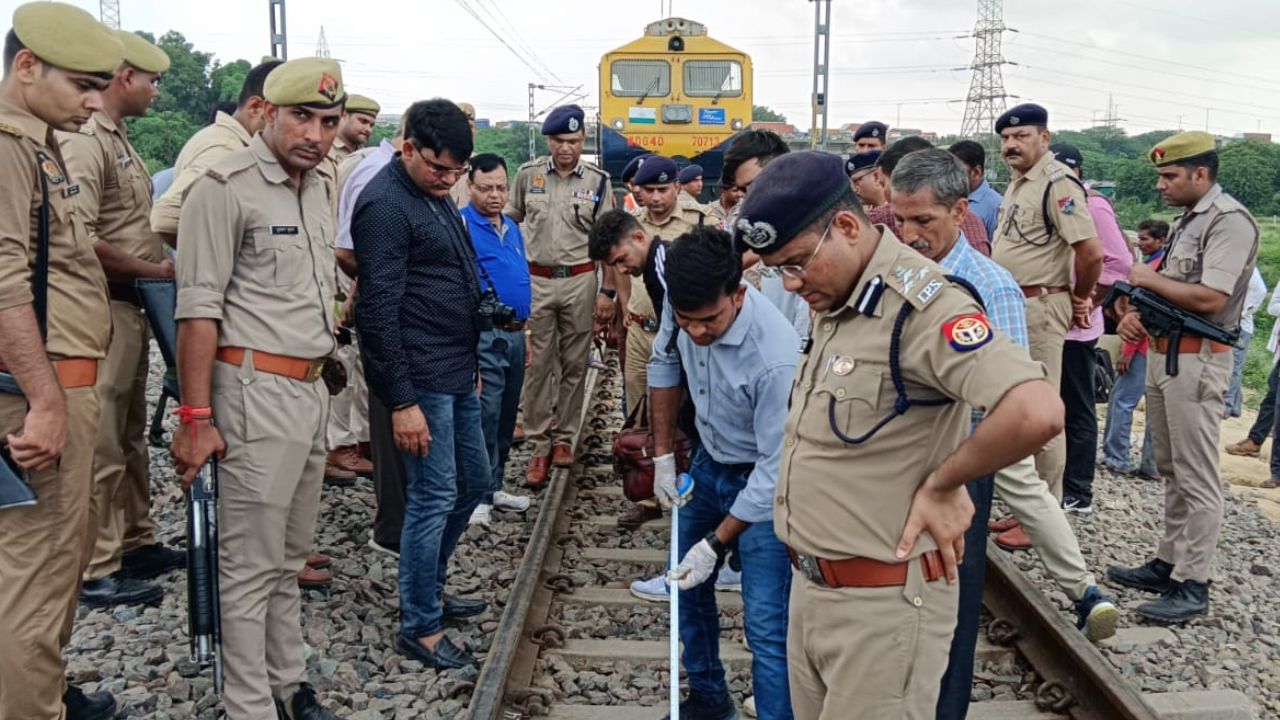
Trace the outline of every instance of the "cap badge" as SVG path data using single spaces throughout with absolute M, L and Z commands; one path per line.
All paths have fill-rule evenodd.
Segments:
M 1157 147 L 1152 151 L 1153 156 L 1158 160 L 1163 160 L 1166 154 L 1165 148 Z
M 316 91 L 329 100 L 332 101 L 336 99 L 338 92 L 338 80 L 327 73 L 322 73 L 320 81 Z
M 870 134 L 871 137 L 879 137 L 880 131 L 877 129 L 873 129 Z
M 1019 125 L 1021 121 L 1021 117 L 1014 115 L 1009 118 L 1009 125 Z
M 740 218 L 737 222 L 736 229 L 740 232 L 743 242 L 755 249 L 760 249 L 772 245 L 777 239 L 777 231 L 771 224 L 761 221 L 752 223 L 748 218 Z
M 570 118 L 568 122 L 568 127 L 570 132 L 574 132 L 578 131 L 580 126 L 579 121 L 575 118 Z
M 669 181 L 668 173 L 662 172 L 657 176 L 657 181 L 664 183 Z

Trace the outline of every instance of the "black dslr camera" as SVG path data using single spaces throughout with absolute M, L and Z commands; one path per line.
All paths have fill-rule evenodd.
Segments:
M 511 306 L 502 302 L 499 298 L 495 289 L 491 287 L 481 294 L 477 312 L 483 326 L 490 326 L 494 328 L 503 328 L 516 321 L 516 310 Z

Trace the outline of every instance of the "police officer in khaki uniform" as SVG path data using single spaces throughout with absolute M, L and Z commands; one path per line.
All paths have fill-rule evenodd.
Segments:
M 349 94 L 345 116 L 336 139 L 329 155 L 334 158 L 335 164 L 340 165 L 344 159 L 365 146 L 372 134 L 380 108 L 379 103 L 365 95 Z
M 1087 326 L 1093 305 L 1092 295 L 1103 265 L 1103 250 L 1087 207 L 1086 192 L 1072 171 L 1049 153 L 1048 112 L 1036 104 L 1022 104 L 999 116 L 994 129 L 1002 138 L 1002 154 L 1013 173 L 1000 210 L 997 233 L 992 243 L 992 259 L 1010 271 L 1026 296 L 1027 324 L 1031 357 L 1045 365 L 1050 382 L 1056 390 L 1060 386 L 1062 357 L 1066 332 L 1072 325 Z M 1037 472 L 1061 502 L 1066 440 L 1058 435 L 1036 455 Z
M 336 136 L 346 96 L 338 63 L 318 57 L 286 62 L 271 73 L 264 87 L 266 125 L 247 147 L 221 159 L 193 184 L 184 204 L 179 235 L 192 240 L 179 251 L 177 264 L 180 378 L 183 426 L 176 432 L 172 452 L 185 486 L 211 455 L 220 455 L 219 568 L 226 676 L 225 709 L 232 720 L 275 720 L 278 703 L 289 720 L 325 720 L 336 717 L 321 708 L 305 678 L 304 646 L 300 628 L 300 594 L 295 577 L 304 565 L 312 539 L 322 485 L 329 392 L 318 380 L 325 361 L 335 349 L 333 304 L 333 222 L 324 179 L 315 171 Z
M 465 172 L 458 180 L 451 189 L 450 194 L 455 203 L 456 207 L 460 210 L 470 204 L 471 198 Z M 471 103 L 460 102 L 456 104 L 467 117 L 471 130 L 473 141 L 477 132 L 475 107 Z
M 703 168 L 696 164 L 690 164 L 679 171 L 678 179 L 679 185 L 679 195 L 678 200 L 681 207 L 686 208 L 702 208 L 700 200 L 704 185 Z
M 150 513 L 150 457 L 145 440 L 147 417 L 146 386 L 148 376 L 150 331 L 133 283 L 138 278 L 173 278 L 173 263 L 165 252 L 161 238 L 149 228 L 152 188 L 147 168 L 127 137 L 125 118 L 143 116 L 157 94 L 160 77 L 171 63 L 164 51 L 133 32 L 118 32 L 125 59 L 103 97 L 103 108 L 76 133 L 59 133 L 60 146 L 72 181 L 79 185 L 79 209 L 108 280 L 113 333 L 105 361 L 99 369 L 98 390 L 101 414 L 94 463 L 94 508 L 96 541 L 79 598 L 88 606 L 157 602 L 164 595 L 160 586 L 144 581 L 185 565 L 184 554 L 157 543 Z
M 1154 558 L 1138 568 L 1110 568 L 1109 579 L 1126 586 L 1163 593 L 1160 599 L 1140 605 L 1136 612 L 1156 622 L 1181 622 L 1208 612 L 1208 583 L 1223 516 L 1223 494 L 1217 449 L 1226 387 L 1233 367 L 1232 346 L 1185 334 L 1174 348 L 1167 337 L 1153 337 L 1147 373 L 1147 414 L 1157 467 L 1165 481 L 1165 531 Z M 1169 205 L 1185 208 L 1166 247 L 1165 259 L 1158 273 L 1145 264 L 1135 264 L 1128 282 L 1228 330 L 1236 332 L 1259 246 L 1259 230 L 1250 212 L 1217 183 L 1219 160 L 1213 136 L 1203 132 L 1187 132 L 1170 137 L 1153 148 L 1150 157 L 1158 172 L 1157 188 Z M 1129 307 L 1118 323 L 1118 333 L 1127 341 L 1139 341 L 1148 334 L 1136 310 Z M 1166 357 L 1176 352 L 1179 372 L 1173 377 L 1166 370 Z
M 83 10 L 61 3 L 32 2 L 16 8 L 4 48 L 4 77 L 0 84 L 0 289 L 0 443 L 0 452 L 20 468 L 37 496 L 36 505 L 0 510 L 0 718 L 7 720 L 61 720 L 65 717 L 99 719 L 114 716 L 115 701 L 107 692 L 89 696 L 66 684 L 62 649 L 70 640 L 81 576 L 93 546 L 92 519 L 93 458 L 99 411 L 95 382 L 110 339 L 111 325 L 105 278 L 82 219 L 75 214 L 80 186 L 69 176 L 53 130 L 75 131 L 103 106 L 101 96 L 123 56 L 117 37 Z M 40 254 L 42 219 L 47 220 L 48 275 L 44 283 L 32 281 Z
M 774 508 L 774 530 L 791 551 L 796 571 L 791 588 L 788 645 L 792 707 L 796 720 L 932 717 L 957 618 L 956 565 L 964 554 L 963 537 L 974 511 L 964 483 L 1025 457 L 1062 428 L 1063 412 L 1059 396 L 1044 380 L 1045 370 L 1007 337 L 994 330 L 975 297 L 945 278 L 941 268 L 899 241 L 883 226 L 871 226 L 851 190 L 839 156 L 803 151 L 776 158 L 755 179 L 734 228 L 739 249 L 751 249 L 815 310 L 812 346 L 802 358 L 791 397 Z M 969 436 L 971 409 L 986 410 L 986 419 Z
M 571 441 L 576 419 L 582 412 L 586 362 L 589 357 L 593 320 L 606 325 L 613 320 L 615 293 L 612 272 L 605 271 L 602 284 L 596 280 L 597 265 L 588 258 L 588 234 L 597 215 L 612 206 L 608 175 L 596 166 L 580 160 L 585 139 L 584 113 L 576 104 L 552 109 L 542 127 L 552 154 L 522 165 L 517 172 L 505 214 L 524 225 L 532 288 L 532 309 L 528 328 L 534 360 L 526 372 L 522 403 L 526 441 L 531 445 L 532 455 L 525 478 L 530 487 L 544 484 L 550 464 L 564 468 L 573 464 Z

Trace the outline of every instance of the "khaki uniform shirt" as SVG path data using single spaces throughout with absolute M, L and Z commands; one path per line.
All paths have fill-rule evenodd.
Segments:
M 1069 177 L 1073 172 L 1047 152 L 1026 174 L 1015 178 L 1010 182 L 999 211 L 996 234 L 992 241 L 992 259 L 1007 268 L 1021 286 L 1064 287 L 1070 285 L 1074 263 L 1072 245 L 1098 236 L 1088 209 L 1086 192 Z M 1043 205 L 1046 187 L 1050 185 L 1048 209 L 1055 231 L 1051 234 L 1044 222 Z
M 718 200 L 707 205 L 706 208 L 709 214 L 718 220 L 722 227 L 728 230 L 727 221 L 733 209 L 726 210 Z
M 156 201 L 151 213 L 151 226 L 156 233 L 176 234 L 184 195 L 190 185 L 215 163 L 234 151 L 248 146 L 251 137 L 246 129 L 231 115 L 219 111 L 213 124 L 198 131 L 183 147 L 174 165 L 172 186 Z
M 464 173 L 450 189 L 450 196 L 454 203 L 457 209 L 461 210 L 471 203 L 470 190 L 468 184 L 468 178 Z
M 588 262 L 588 234 L 597 216 L 613 206 L 606 173 L 594 165 L 582 161 L 568 176 L 561 176 L 550 157 L 541 157 L 521 166 L 517 172 L 504 214 L 524 225 L 527 257 L 531 264 L 546 266 L 569 266 Z
M 105 113 L 99 112 L 76 133 L 58 133 L 59 141 L 71 178 L 80 186 L 79 211 L 93 240 L 102 240 L 130 256 L 154 263 L 164 261 L 165 255 L 162 238 L 151 229 L 152 183 L 145 164 L 127 138 L 127 128 L 122 124 L 117 126 Z
M 333 225 L 326 182 L 315 170 L 304 174 L 301 189 L 293 183 L 260 136 L 255 136 L 249 147 L 235 152 L 214 165 L 192 187 L 184 204 L 180 232 L 185 239 L 177 259 L 177 319 L 207 318 L 220 321 L 218 346 L 245 347 L 288 356 L 313 359 L 325 356 L 334 351 L 333 270 L 335 263 L 332 248 Z
M 676 208 L 662 223 L 656 223 L 651 219 L 649 208 L 644 208 L 637 218 L 651 240 L 658 239 L 670 242 L 693 228 L 710 222 L 705 212 L 701 209 L 690 209 Z M 657 318 L 642 275 L 631 276 L 631 292 L 627 308 L 628 312 L 651 320 Z
M 702 206 L 696 198 L 681 188 L 678 194 L 677 200 L 680 205 L 685 208 L 702 208 Z
M 1160 273 L 1173 279 L 1188 283 L 1199 283 L 1230 296 L 1224 307 L 1206 319 L 1230 330 L 1238 327 L 1259 244 L 1259 230 L 1252 216 L 1245 207 L 1215 184 L 1208 194 L 1176 221 Z
M 76 209 L 80 188 L 68 175 L 52 129 L 40 119 L 7 103 L 0 102 L 0 310 L 33 303 L 32 274 L 37 260 L 39 211 L 42 201 L 41 176 L 48 185 L 49 250 L 47 352 L 51 359 L 80 358 L 104 358 L 110 339 L 112 325 L 104 275 L 93 249 L 93 241 Z
M 896 563 L 895 551 L 916 489 L 970 435 L 971 409 L 990 410 L 1017 384 L 1046 378 L 1045 369 L 1009 338 L 993 330 L 968 292 L 944 279 L 945 270 L 904 245 L 881 225 L 882 238 L 847 303 L 814 317 L 812 350 L 803 356 L 792 391 L 774 512 L 775 531 L 782 541 L 799 552 L 833 560 L 858 556 Z M 845 444 L 833 430 L 856 439 L 892 413 L 896 397 L 889 366 L 892 329 L 904 303 L 914 307 L 901 336 L 900 365 L 907 395 L 912 400 L 951 398 L 956 402 L 935 407 L 913 406 L 860 445 Z M 878 278 L 888 287 L 866 315 L 856 308 L 870 284 Z M 913 547 L 912 558 L 937 547 L 936 542 L 926 532 Z

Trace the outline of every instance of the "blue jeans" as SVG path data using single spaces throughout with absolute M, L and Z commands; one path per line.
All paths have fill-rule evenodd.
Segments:
M 1130 456 L 1132 420 L 1135 409 L 1145 394 L 1147 356 L 1136 352 L 1132 359 L 1132 364 L 1128 372 L 1117 375 L 1108 404 L 1108 410 L 1104 433 L 1103 460 L 1105 464 L 1122 469 L 1129 469 L 1131 465 Z
M 1242 374 L 1253 334 L 1241 331 L 1237 344 L 1233 347 L 1233 366 L 1232 375 L 1224 398 L 1226 414 L 1235 417 L 1240 417 L 1242 410 Z
M 480 398 L 483 434 L 491 468 L 491 483 L 483 499 L 485 504 L 492 504 L 494 493 L 502 489 L 505 464 L 509 456 L 525 372 L 525 336 L 523 332 L 496 329 L 481 332 L 478 348 L 479 369 L 482 381 L 482 392 Z
M 449 560 L 473 510 L 479 503 L 490 483 L 490 466 L 481 428 L 480 402 L 475 393 L 453 394 L 419 391 L 418 399 L 431 435 L 429 453 L 424 457 L 402 452 L 406 478 L 406 504 L 399 565 L 399 584 L 402 618 L 401 634 L 408 638 L 421 638 L 442 631 L 442 601 Z
M 959 592 L 957 623 L 951 646 L 948 667 L 943 677 L 936 712 L 936 720 L 962 720 L 966 717 L 971 696 L 976 645 L 978 637 L 985 570 L 988 526 L 994 490 L 994 476 L 988 475 L 969 482 L 966 487 L 974 504 L 975 511 L 971 525 L 965 534 L 965 551 L 963 560 L 958 570 Z
M 786 549 L 774 533 L 772 520 L 752 524 L 737 539 L 737 549 L 741 559 L 745 633 L 752 652 L 752 678 L 758 716 L 761 720 L 788 720 L 792 719 L 786 652 L 791 565 Z M 723 665 L 719 662 L 720 622 L 714 587 L 718 571 L 698 587 L 680 593 L 680 636 L 684 646 L 683 661 L 691 691 L 710 699 L 727 697 L 728 692 Z M 740 491 L 745 487 L 751 466 L 729 466 L 717 462 L 699 446 L 693 457 L 691 471 L 695 484 L 692 499 L 679 510 L 679 553 L 681 557 L 722 522 Z

